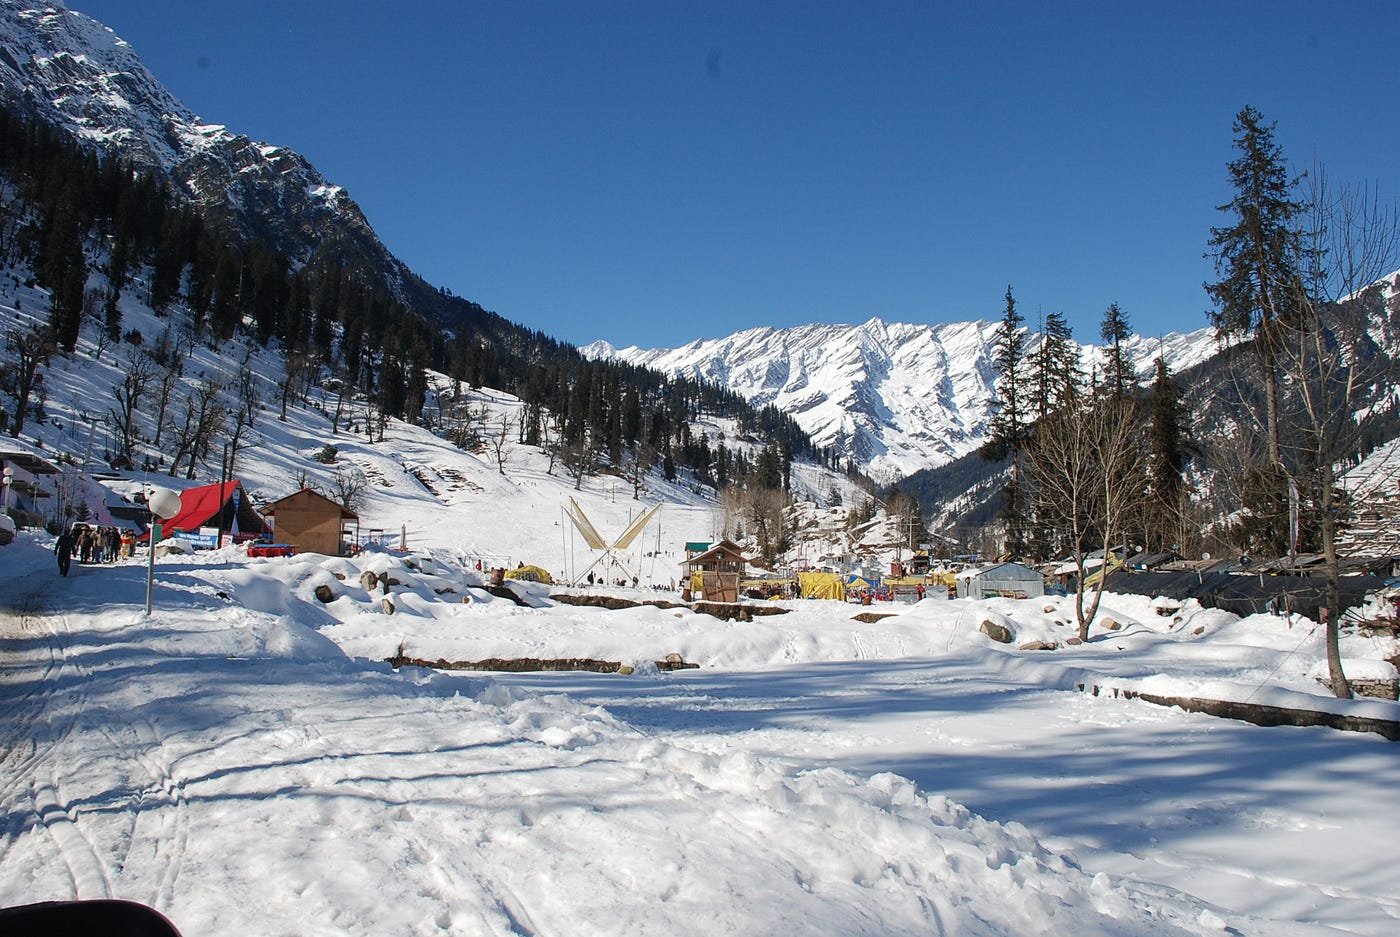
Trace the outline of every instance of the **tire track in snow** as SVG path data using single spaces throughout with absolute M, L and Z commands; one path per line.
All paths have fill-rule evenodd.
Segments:
M 79 815 L 72 811 L 62 796 L 60 768 L 63 762 L 61 754 L 87 705 L 89 672 L 75 661 L 69 651 L 67 619 L 61 616 L 46 616 L 36 620 L 48 637 L 51 659 L 57 665 L 46 670 L 46 681 L 50 688 L 45 695 L 45 713 L 52 712 L 54 703 L 65 702 L 61 728 L 41 760 L 51 762 L 43 780 L 30 780 L 35 818 L 55 843 L 72 878 L 75 897 L 82 899 L 112 898 L 114 894 L 107 866 L 96 846 L 81 825 Z M 70 673 L 77 676 L 72 692 L 63 700 L 57 687 Z
M 23 834 L 44 830 L 57 849 L 70 878 L 74 896 L 81 899 L 112 898 L 113 891 L 107 865 L 62 795 L 61 756 L 88 702 L 87 672 L 75 663 L 68 650 L 66 618 L 42 614 L 45 590 L 38 590 L 22 598 L 15 607 L 21 638 L 36 638 L 43 644 L 42 659 L 18 670 L 21 680 L 28 675 L 34 684 L 15 703 L 3 727 L 6 736 L 20 741 L 0 756 L 0 768 L 7 777 L 0 787 L 0 804 L 10 816 L 0 850 L 0 859 Z M 71 690 L 62 687 L 74 675 Z
M 75 897 L 85 900 L 111 898 L 114 893 L 105 863 L 94 845 L 79 825 L 78 818 L 65 807 L 59 788 L 58 778 L 55 774 L 48 779 L 34 782 L 32 793 L 35 816 L 39 825 L 48 833 L 57 847 L 70 876 Z
M 53 736 L 43 745 L 36 739 L 41 734 L 37 730 L 50 706 L 64 662 L 61 648 L 41 623 L 39 612 L 42 607 L 42 592 L 34 592 L 20 598 L 12 611 L 2 619 L 6 641 L 17 641 L 38 638 L 44 644 L 42 671 L 32 678 L 33 685 L 14 698 L 0 717 L 1 738 L 8 741 L 0 755 L 0 804 L 9 807 L 14 792 L 28 789 L 28 780 L 34 768 L 61 740 Z M 32 665 L 27 667 L 22 665 L 10 667 L 11 678 L 25 678 L 36 668 Z M 66 736 L 72 725 L 68 725 L 60 735 Z
M 503 923 L 507 933 L 519 937 L 533 937 L 539 932 L 518 896 L 498 878 L 490 879 L 482 875 L 469 873 L 469 882 L 453 864 L 462 857 L 457 850 L 449 862 L 423 837 L 415 835 L 415 846 L 431 858 L 427 866 L 433 885 L 423 893 L 441 904 L 433 924 L 446 933 L 460 933 L 461 923 L 453 912 L 454 908 L 471 907 L 480 918 L 480 923 L 495 931 Z M 480 867 L 486 864 L 480 850 L 472 850 L 472 865 Z M 474 893 L 476 900 L 467 900 Z
M 124 750 L 128 760 L 139 766 L 150 778 L 151 784 L 140 793 L 133 809 L 135 813 L 123 867 L 136 847 L 149 843 L 158 881 L 147 903 L 161 911 L 169 910 L 189 842 L 190 808 L 183 779 L 175 776 L 163 754 L 163 741 L 154 724 L 148 719 L 140 719 L 130 725 L 136 740 L 131 744 L 123 745 L 109 735 L 115 747 Z
M 853 647 L 856 660 L 866 660 L 872 658 L 867 643 L 858 631 L 852 631 L 851 636 L 853 640 Z

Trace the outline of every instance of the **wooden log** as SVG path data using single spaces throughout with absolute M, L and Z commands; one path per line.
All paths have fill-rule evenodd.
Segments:
M 1141 700 L 1149 703 L 1241 721 L 1265 727 L 1286 726 L 1320 726 L 1346 731 L 1375 733 L 1391 741 L 1400 741 L 1400 721 L 1311 710 L 1232 701 L 1162 695 L 1091 685 L 1079 684 L 1079 689 L 1095 696 L 1110 692 L 1116 697 Z

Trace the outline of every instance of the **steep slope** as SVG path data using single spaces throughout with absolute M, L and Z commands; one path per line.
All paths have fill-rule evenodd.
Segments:
M 150 73 L 130 45 L 100 23 L 53 0 L 0 0 L 0 100 L 20 113 L 61 127 L 76 137 L 119 153 L 138 168 L 153 170 L 172 181 L 208 219 L 242 233 L 263 238 L 298 263 L 307 263 L 316 252 L 329 252 L 393 272 L 399 282 L 406 271 L 388 253 L 345 190 L 328 182 L 303 156 L 285 148 L 262 143 L 199 119 Z
M 380 241 L 361 210 L 344 188 L 329 182 L 305 157 L 288 148 L 261 142 L 200 118 L 181 102 L 145 67 L 135 50 L 104 25 L 54 0 L 0 0 L 0 102 L 23 117 L 55 125 L 81 142 L 100 148 L 164 179 L 209 222 L 236 238 L 258 240 L 299 267 L 324 259 L 333 266 L 352 270 L 367 285 L 384 287 L 401 302 L 457 331 L 473 331 L 512 349 L 539 348 L 539 336 L 469 301 L 437 290 L 413 273 Z
M 932 325 L 889 323 L 875 317 L 860 325 L 810 325 L 785 329 L 755 328 L 714 340 L 699 340 L 675 349 L 616 348 L 600 341 L 580 349 L 588 357 L 617 359 L 673 374 L 710 380 L 728 387 L 759 405 L 771 404 L 791 414 L 819 445 L 837 447 L 878 480 L 890 481 L 958 458 L 977 449 L 985 439 L 992 408 L 992 392 L 996 374 L 992 359 L 992 343 L 998 324 L 986 321 L 957 322 Z M 1208 329 L 1156 339 L 1135 336 L 1127 345 L 1128 354 L 1141 375 L 1159 354 L 1177 371 L 1214 355 L 1216 345 Z M 1088 345 L 1080 347 L 1086 368 L 1094 366 L 1100 351 Z

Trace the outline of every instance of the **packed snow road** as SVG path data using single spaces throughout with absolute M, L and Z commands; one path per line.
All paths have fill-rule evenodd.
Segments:
M 1160 881 L 1178 853 L 1143 845 L 1141 861 L 1114 852 L 1138 834 L 1118 829 L 1155 751 L 1163 771 L 1214 773 L 1258 797 L 1292 819 L 1305 798 L 1275 798 L 1262 771 L 1227 769 L 1233 745 L 1250 739 L 1230 732 L 1177 758 L 1161 747 L 1208 730 L 1166 710 L 1143 714 L 990 675 L 974 658 L 801 666 L 753 672 L 515 681 L 439 675 L 353 659 L 315 629 L 332 623 L 299 592 L 309 583 L 301 567 L 211 558 L 161 564 L 155 616 L 142 616 L 144 569 L 135 565 L 84 569 L 60 581 L 40 544 L 22 542 L 0 577 L 2 680 L 0 904 L 111 896 L 149 902 L 189 934 L 1083 934 L 1120 935 L 1369 933 L 1394 885 L 1377 863 L 1329 907 L 1303 913 L 1266 900 L 1259 909 L 1198 898 Z M 1272 759 L 1285 786 L 1335 783 L 1320 805 L 1330 810 L 1361 791 L 1360 774 L 1394 765 L 1392 749 L 1356 736 L 1337 746 L 1315 729 L 1295 740 L 1319 751 L 1295 776 Z M 1272 856 L 1242 856 L 1244 874 L 1278 877 Z M 977 793 L 985 820 L 944 792 Z M 1168 822 L 1151 784 L 1137 802 Z M 1377 838 L 1396 822 L 1377 809 Z M 1209 786 L 1184 781 L 1189 801 Z M 1320 758 L 1330 750 L 1338 761 L 1324 774 Z

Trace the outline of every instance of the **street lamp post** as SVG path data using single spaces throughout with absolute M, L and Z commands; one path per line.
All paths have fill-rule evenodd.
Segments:
M 153 601 L 154 561 L 157 541 L 161 534 L 161 526 L 156 519 L 163 521 L 175 517 L 181 510 L 180 496 L 174 491 L 153 486 L 147 493 L 147 507 L 151 516 L 148 532 L 148 573 L 146 595 L 146 617 L 151 616 Z
M 8 514 L 10 506 L 10 495 L 11 487 L 13 482 L 14 470 L 12 466 L 6 465 L 3 471 L 4 503 L 4 512 Z

